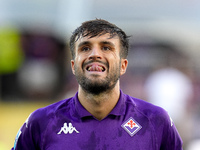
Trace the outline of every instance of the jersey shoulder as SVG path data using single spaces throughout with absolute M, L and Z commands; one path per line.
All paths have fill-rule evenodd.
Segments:
M 155 105 L 146 101 L 136 98 L 129 96 L 129 98 L 127 100 L 128 103 L 132 103 L 133 104 L 136 111 L 144 116 L 150 121 L 153 123 L 151 124 L 164 124 L 162 123 L 170 124 L 171 126 L 172 120 L 169 115 L 167 111 L 161 107 Z
M 67 113 L 73 103 L 73 98 L 69 98 L 71 99 L 62 100 L 53 104 L 47 106 L 36 110 L 32 113 L 29 116 L 25 122 L 20 129 L 17 135 L 15 140 L 14 149 L 37 149 L 37 147 L 42 147 L 43 145 L 43 139 L 45 139 L 46 134 L 45 134 L 48 129 L 49 124 L 52 123 L 52 122 L 56 115 L 64 113 L 63 112 L 64 109 Z
M 41 125 L 45 126 L 45 124 L 49 124 L 47 123 L 57 115 L 59 114 L 59 115 L 63 113 L 69 113 L 72 108 L 71 106 L 73 105 L 73 98 L 69 98 L 69 99 L 62 100 L 58 102 L 52 104 L 42 108 L 40 108 L 31 113 L 27 120 L 26 121 L 27 126 L 32 123 L 43 124 Z

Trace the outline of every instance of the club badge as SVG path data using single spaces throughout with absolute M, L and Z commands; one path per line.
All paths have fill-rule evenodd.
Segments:
M 143 127 L 131 117 L 120 126 L 131 136 L 133 136 Z

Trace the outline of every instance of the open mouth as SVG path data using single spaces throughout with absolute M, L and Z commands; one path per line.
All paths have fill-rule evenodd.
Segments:
M 93 71 L 98 72 L 104 72 L 106 70 L 104 66 L 99 65 L 95 64 L 93 64 L 88 66 L 87 65 L 86 70 L 90 72 L 95 72 Z

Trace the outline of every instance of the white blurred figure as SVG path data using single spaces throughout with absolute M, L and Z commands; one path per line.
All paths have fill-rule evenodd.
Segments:
M 23 91 L 29 95 L 34 94 L 40 93 L 46 95 L 47 95 L 53 92 L 53 91 L 56 87 L 57 79 L 58 79 L 58 75 L 56 67 L 52 62 L 45 60 L 32 60 L 27 62 L 26 62 L 20 70 L 19 72 L 18 79 L 21 87 Z
M 173 120 L 177 127 L 182 137 L 183 141 L 183 142 L 187 143 L 191 137 L 191 131 L 190 133 L 191 125 L 191 118 L 188 113 L 186 108 L 188 102 L 191 98 L 193 93 L 191 80 L 184 74 L 178 70 L 174 68 L 165 68 L 157 71 L 156 71 L 149 76 L 145 84 L 145 91 L 147 95 L 147 100 L 152 103 L 161 107 L 168 111 L 169 114 Z
M 200 139 L 196 139 L 196 140 L 191 141 L 188 145 L 186 150 L 200 150 Z
M 173 119 L 174 120 L 178 120 L 182 115 L 185 111 L 187 102 L 190 98 L 192 94 L 192 84 L 189 78 L 181 72 L 176 69 L 172 68 L 165 68 L 155 72 L 149 76 L 146 82 L 145 88 L 147 93 L 148 99 L 151 102 L 166 109 Z

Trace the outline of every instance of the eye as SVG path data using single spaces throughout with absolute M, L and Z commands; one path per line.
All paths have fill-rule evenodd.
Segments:
M 111 48 L 107 46 L 103 46 L 102 49 L 103 50 L 108 51 L 106 50 L 111 50 Z
M 81 51 L 87 51 L 91 49 L 87 46 L 83 47 L 82 46 Z

